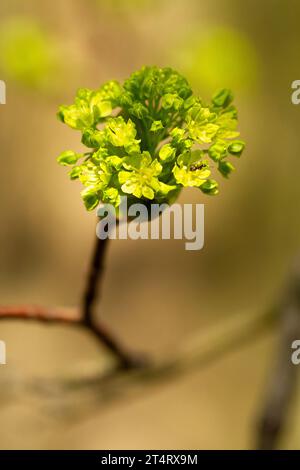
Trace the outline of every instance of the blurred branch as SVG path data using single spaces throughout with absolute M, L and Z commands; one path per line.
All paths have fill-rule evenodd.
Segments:
M 74 309 L 60 308 L 49 308 L 41 306 L 29 305 L 18 305 L 14 306 L 0 306 L 0 320 L 31 320 L 48 323 L 59 323 L 80 324 L 81 321 L 79 312 Z
M 292 342 L 296 339 L 300 339 L 300 264 L 298 261 L 291 273 L 279 308 L 279 312 L 281 316 L 279 345 L 276 362 L 267 392 L 266 399 L 259 421 L 258 431 L 257 448 L 262 449 L 274 449 L 277 445 L 285 426 L 292 398 L 296 383 L 297 373 L 297 367 L 291 362 L 291 348 Z
M 19 390 L 23 397 L 26 391 L 36 393 L 44 397 L 55 399 L 55 409 L 60 408 L 60 416 L 69 409 L 73 418 L 77 414 L 82 414 L 113 402 L 135 398 L 141 394 L 152 391 L 152 386 L 167 380 L 176 379 L 196 369 L 197 371 L 214 363 L 240 348 L 244 347 L 268 331 L 276 318 L 272 311 L 248 315 L 244 312 L 225 319 L 190 338 L 174 352 L 170 355 L 165 354 L 161 360 L 153 361 L 146 368 L 132 368 L 126 371 L 105 366 L 105 370 L 101 369 L 97 361 L 88 375 L 86 365 L 79 364 L 72 370 L 67 371 L 63 374 L 63 378 L 46 379 L 40 378 L 26 382 L 21 380 L 21 387 L 16 384 L 8 385 L 7 380 L 1 384 L 0 391 L 5 394 L 5 388 Z M 45 403 L 43 399 L 42 404 L 43 410 L 45 410 Z M 7 395 L 12 398 L 11 391 Z
M 229 318 L 191 340 L 175 354 L 170 357 L 165 357 L 160 361 L 149 364 L 145 368 L 146 363 L 140 358 L 128 353 L 100 322 L 94 320 L 94 309 L 102 285 L 104 269 L 104 262 L 108 241 L 96 238 L 96 242 L 90 265 L 85 288 L 82 297 L 81 309 L 61 308 L 50 308 L 27 305 L 0 307 L 0 320 L 30 320 L 44 323 L 63 324 L 84 328 L 91 332 L 118 360 L 118 367 L 104 374 L 97 373 L 87 378 L 79 376 L 72 380 L 64 379 L 61 387 L 67 391 L 78 390 L 94 385 L 99 392 L 99 385 L 107 402 L 107 396 L 115 397 L 127 395 L 133 385 L 142 380 L 147 382 L 179 375 L 187 372 L 195 367 L 205 366 L 236 349 L 245 345 L 269 329 L 270 325 L 277 317 L 275 310 L 253 315 L 240 314 Z M 296 338 L 300 338 L 300 271 L 298 268 L 292 275 L 281 304 L 282 327 L 281 332 L 281 346 L 276 366 L 260 421 L 257 445 L 260 449 L 274 448 L 283 429 L 296 377 L 296 368 L 291 362 L 291 343 Z M 130 374 L 121 374 L 125 371 L 132 370 Z
M 243 346 L 267 330 L 274 319 L 273 312 L 266 312 L 253 315 L 240 314 L 229 318 L 191 340 L 191 338 L 183 347 L 170 357 L 166 356 L 162 361 L 147 364 L 142 357 L 135 356 L 125 350 L 100 322 L 94 319 L 94 310 L 102 285 L 104 269 L 104 262 L 109 239 L 103 240 L 96 239 L 96 244 L 92 255 L 85 288 L 82 297 L 81 309 L 61 308 L 50 308 L 27 305 L 0 307 L 0 320 L 29 320 L 47 323 L 59 323 L 88 329 L 118 360 L 118 368 L 109 372 L 109 387 L 112 381 L 119 381 L 121 370 L 136 370 L 128 376 L 130 383 L 132 377 L 152 379 L 167 377 L 171 374 L 177 374 L 185 373 L 194 367 L 205 366 L 223 356 L 238 347 Z M 83 388 L 93 383 L 104 385 L 107 381 L 107 375 L 96 373 L 89 380 L 84 377 L 76 378 L 77 388 L 79 382 Z
M 153 361 L 148 367 L 138 369 L 143 363 L 124 351 L 117 341 L 106 331 L 102 324 L 93 320 L 93 310 L 101 284 L 103 273 L 103 264 L 107 243 L 103 243 L 97 239 L 86 287 L 84 292 L 81 313 L 78 309 L 62 308 L 49 308 L 25 305 L 17 306 L 0 307 L 0 320 L 31 320 L 47 323 L 59 323 L 86 328 L 119 359 L 119 367 L 104 373 L 97 371 L 89 377 L 76 376 L 75 378 L 64 378 L 60 385 L 60 392 L 72 392 L 86 390 L 97 390 L 97 403 L 102 400 L 106 403 L 108 399 L 115 400 L 144 389 L 135 385 L 144 383 L 148 384 L 184 374 L 195 368 L 205 367 L 235 350 L 246 345 L 262 334 L 266 332 L 278 317 L 278 308 L 254 315 L 240 314 L 229 318 L 188 341 L 176 353 L 157 362 Z M 257 441 L 257 449 L 274 449 L 283 431 L 296 380 L 297 367 L 291 363 L 291 345 L 294 339 L 300 339 L 300 271 L 299 266 L 292 274 L 287 284 L 279 309 L 281 314 L 280 345 L 278 356 L 259 422 Z M 123 375 L 122 370 L 130 370 L 132 373 Z M 38 389 L 43 388 L 40 379 Z M 56 382 L 54 389 L 58 387 Z
M 119 367 L 123 369 L 128 369 L 142 366 L 144 363 L 142 359 L 135 356 L 126 351 L 121 345 L 100 322 L 93 319 L 93 312 L 103 280 L 104 268 L 104 260 L 108 242 L 108 238 L 102 241 L 96 237 L 96 241 L 94 251 L 92 255 L 86 286 L 82 298 L 82 303 L 81 312 L 76 309 L 58 308 L 50 308 L 26 305 L 20 306 L 0 306 L 0 320 L 33 320 L 48 323 L 59 323 L 72 324 L 86 328 L 102 343 L 106 346 L 111 353 L 117 358 Z

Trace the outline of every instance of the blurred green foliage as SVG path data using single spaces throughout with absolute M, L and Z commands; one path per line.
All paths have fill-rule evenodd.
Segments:
M 194 86 L 204 88 L 210 93 L 218 88 L 226 86 L 226 87 L 245 91 L 251 90 L 257 82 L 258 78 L 258 59 L 255 48 L 248 37 L 239 31 L 224 27 L 220 28 L 213 28 L 207 31 L 206 35 L 193 34 L 176 50 L 176 62 Z
M 59 70 L 59 60 L 56 46 L 52 39 L 45 31 L 42 26 L 31 18 L 12 18 L 1 24 L 0 37 L 0 69 L 4 76 L 30 88 L 39 90 L 43 89 L 48 90 L 52 88 Z

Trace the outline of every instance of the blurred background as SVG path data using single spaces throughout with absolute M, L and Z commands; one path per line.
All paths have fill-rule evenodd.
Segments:
M 7 104 L 0 107 L 1 173 L 0 290 L 1 304 L 29 303 L 51 305 L 75 305 L 79 301 L 95 235 L 95 215 L 85 211 L 79 195 L 80 184 L 69 181 L 65 171 L 56 164 L 56 157 L 65 149 L 81 149 L 79 135 L 56 120 L 57 106 L 71 103 L 78 87 L 96 88 L 109 79 L 122 80 L 143 65 L 172 66 L 188 78 L 196 93 L 207 100 L 218 87 L 228 87 L 234 90 L 242 138 L 247 142 L 247 148 L 229 182 L 223 180 L 218 197 L 208 198 L 197 190 L 183 190 L 179 201 L 205 203 L 205 248 L 200 252 L 185 251 L 183 241 L 114 241 L 109 248 L 107 267 L 99 316 L 128 347 L 160 359 L 191 343 L 199 332 L 202 338 L 217 328 L 222 337 L 222 324 L 235 319 L 240 323 L 264 311 L 275 301 L 292 259 L 298 250 L 300 230 L 299 131 L 300 108 L 291 104 L 291 82 L 299 78 L 300 31 L 298 21 L 300 6 L 298 0 L 209 0 L 54 0 L 42 2 L 35 0 L 2 0 L 0 7 L 0 77 L 7 85 Z M 253 443 L 257 414 L 264 395 L 277 342 L 277 328 L 271 328 L 227 354 L 171 380 L 165 380 L 97 407 L 97 400 L 82 413 L 77 412 L 83 402 L 88 402 L 86 391 L 69 398 L 58 391 L 50 400 L 46 392 L 34 393 L 25 386 L 32 377 L 39 383 L 72 374 L 79 378 L 110 359 L 88 334 L 67 327 L 5 322 L 0 324 L 0 339 L 6 341 L 8 365 L 0 367 L 0 448 L 5 449 L 118 449 L 220 449 L 250 448 Z M 300 449 L 300 389 L 280 447 Z

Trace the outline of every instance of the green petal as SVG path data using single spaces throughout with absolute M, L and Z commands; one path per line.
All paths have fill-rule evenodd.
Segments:
M 154 193 L 153 189 L 148 186 L 144 186 L 142 189 L 142 195 L 146 198 L 150 199 L 151 201 L 154 197 Z
M 138 188 L 138 186 L 136 182 L 131 182 L 133 181 L 127 180 L 121 187 L 122 191 L 125 193 L 130 194 L 134 194 L 134 193 Z
M 119 182 L 122 183 L 120 184 L 126 183 L 127 180 L 131 178 L 131 172 L 127 171 L 120 171 L 118 175 Z
M 212 101 L 215 106 L 222 107 L 227 107 L 233 100 L 233 96 L 231 90 L 227 89 L 220 89 L 222 90 L 218 90 L 214 95 L 212 99 Z
M 121 199 L 119 192 L 116 188 L 109 188 L 103 191 L 102 202 L 113 204 L 116 208 L 117 207 L 120 205 Z
M 123 118 L 124 117 L 120 117 L 109 119 L 106 130 L 108 138 L 112 145 L 119 147 L 125 146 L 131 144 L 135 141 L 136 133 L 136 129 L 134 123 L 129 119 L 126 123 Z
M 71 180 L 73 180 L 78 179 L 81 173 L 81 167 L 79 166 L 75 166 L 68 174 Z
M 158 132 L 160 130 L 164 129 L 164 127 L 161 120 L 156 120 L 158 121 L 154 121 L 151 126 L 150 131 L 153 132 Z
M 176 152 L 176 151 L 170 144 L 165 144 L 160 150 L 159 152 L 159 156 L 162 161 L 167 162 L 171 161 L 175 158 Z
M 228 178 L 231 172 L 235 170 L 235 168 L 230 162 L 224 161 L 220 161 L 218 167 L 218 169 L 223 176 L 227 178 Z
M 96 208 L 99 202 L 99 198 L 97 193 L 92 190 L 88 188 L 81 192 L 81 195 L 85 206 L 88 211 L 90 211 Z
M 215 144 L 211 145 L 208 151 L 209 156 L 215 161 L 218 161 L 223 158 L 227 155 L 227 145 L 225 141 L 218 140 Z
M 215 180 L 209 179 L 203 184 L 202 184 L 200 188 L 203 193 L 210 195 L 217 195 L 219 191 L 218 187 L 218 183 Z
M 234 155 L 239 157 L 242 153 L 245 147 L 245 143 L 243 141 L 235 140 L 237 141 L 233 141 L 228 147 L 228 150 L 230 154 Z
M 161 173 L 162 169 L 162 165 L 156 159 L 151 163 L 150 167 L 152 171 L 152 175 L 155 176 L 157 176 Z
M 73 165 L 77 163 L 78 159 L 82 157 L 82 155 L 78 154 L 71 150 L 63 152 L 57 159 L 57 162 L 62 165 L 64 166 L 68 166 Z

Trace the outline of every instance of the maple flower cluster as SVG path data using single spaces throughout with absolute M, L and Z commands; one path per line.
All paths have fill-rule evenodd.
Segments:
M 94 91 L 86 88 L 78 90 L 74 104 L 60 107 L 58 117 L 71 128 L 81 131 L 82 143 L 90 150 L 85 153 L 79 153 L 69 150 L 62 153 L 57 160 L 61 165 L 70 166 L 69 176 L 72 180 L 79 179 L 85 188 L 80 192 L 87 210 L 93 210 L 100 202 L 112 204 L 118 208 L 122 196 L 127 196 L 132 203 L 143 201 L 149 204 L 153 203 L 174 202 L 183 187 L 198 187 L 204 194 L 214 195 L 218 193 L 218 182 L 211 177 L 213 170 L 219 171 L 223 177 L 228 177 L 235 168 L 227 158 L 231 156 L 240 157 L 245 146 L 244 141 L 238 140 L 236 108 L 232 105 L 233 97 L 231 91 L 227 89 L 220 90 L 214 95 L 210 104 L 206 104 L 199 98 L 194 96 L 191 88 L 185 78 L 171 68 L 145 67 L 135 73 L 121 85 L 116 81 L 110 81 Z

